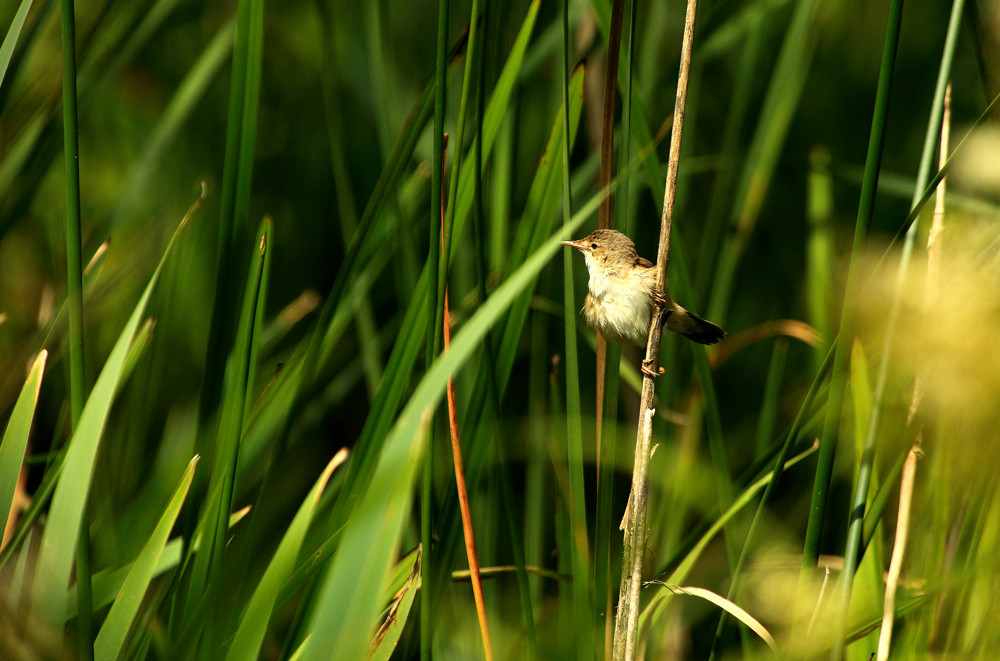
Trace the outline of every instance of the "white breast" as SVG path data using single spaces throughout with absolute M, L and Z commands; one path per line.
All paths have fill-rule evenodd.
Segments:
M 654 277 L 651 270 L 631 271 L 629 277 L 615 274 L 599 278 L 594 278 L 594 269 L 590 269 L 589 293 L 583 310 L 584 316 L 588 324 L 600 332 L 607 340 L 623 344 L 645 345 L 649 328 L 652 300 L 651 294 Z

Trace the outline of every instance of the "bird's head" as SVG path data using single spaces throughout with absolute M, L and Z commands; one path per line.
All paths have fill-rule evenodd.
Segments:
M 588 269 L 592 272 L 596 269 L 600 270 L 609 267 L 614 267 L 619 262 L 626 262 L 630 266 L 635 263 L 636 255 L 634 243 L 625 235 L 615 230 L 605 229 L 598 229 L 586 237 L 578 240 L 561 242 L 563 245 L 580 250 L 584 255 Z

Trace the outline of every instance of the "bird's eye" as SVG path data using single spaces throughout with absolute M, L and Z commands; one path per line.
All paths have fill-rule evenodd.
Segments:
M 592 250 L 596 250 L 598 248 L 598 244 L 596 243 L 592 243 L 590 246 Z

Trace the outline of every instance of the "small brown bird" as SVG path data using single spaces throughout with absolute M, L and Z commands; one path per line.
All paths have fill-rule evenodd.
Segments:
M 641 346 L 646 344 L 654 298 L 656 271 L 653 264 L 637 254 L 633 241 L 617 230 L 599 229 L 582 239 L 574 241 L 563 241 L 564 245 L 578 249 L 583 253 L 589 272 L 589 289 L 582 312 L 587 323 L 610 341 Z M 665 306 L 665 328 L 695 342 L 708 345 L 718 343 L 726 333 L 718 326 L 686 310 L 671 299 L 668 291 L 664 291 L 664 298 L 658 302 Z

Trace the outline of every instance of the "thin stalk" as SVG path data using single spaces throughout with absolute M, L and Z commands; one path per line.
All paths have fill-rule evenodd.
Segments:
M 74 0 L 61 0 L 62 24 L 63 106 L 64 149 L 66 184 L 66 241 L 69 356 L 71 431 L 75 430 L 83 409 L 85 398 L 82 244 L 80 189 L 75 20 Z M 93 658 L 93 637 L 89 523 L 89 518 L 84 508 L 77 544 L 76 568 L 77 572 L 78 632 L 80 657 L 85 660 Z
M 610 658 L 613 644 L 613 587 L 610 567 L 614 484 L 614 458 L 616 454 L 621 347 L 616 343 L 607 344 L 598 332 L 596 349 L 597 363 L 596 467 L 597 479 L 594 574 L 595 603 L 604 621 L 603 644 L 604 658 Z M 607 227 L 619 227 L 629 236 L 628 220 L 630 191 L 628 165 L 630 160 L 633 63 L 636 5 L 635 0 L 628 0 L 629 15 L 624 67 L 620 67 L 624 73 L 622 111 L 622 123 L 619 141 L 619 172 L 618 181 L 622 194 L 617 197 L 613 218 L 608 197 Z M 607 139 L 609 153 L 606 160 L 603 153 L 606 131 L 613 131 L 615 86 L 609 75 L 605 82 L 605 113 L 610 112 L 610 120 L 604 123 L 602 135 L 602 151 L 600 176 L 601 186 L 606 185 L 604 167 L 607 159 L 609 171 L 613 161 L 613 140 Z M 622 23 L 620 1 L 613 2 L 609 40 L 608 73 L 613 65 L 618 68 Z M 599 227 L 604 227 L 599 216 Z
M 610 184 L 614 162 L 614 131 L 618 67 L 624 4 L 624 0 L 612 0 L 610 27 L 608 36 L 607 57 L 604 83 L 601 134 L 601 149 L 599 175 L 599 189 L 603 190 Z M 604 337 L 598 332 L 596 351 L 596 404 L 595 427 L 597 456 L 600 461 L 604 399 L 607 343 Z M 602 199 L 599 209 L 598 228 L 608 229 L 613 227 L 614 219 L 612 206 L 614 197 L 608 195 Z M 569 41 L 565 45 L 564 61 L 568 59 Z
M 450 0 L 439 0 L 435 78 L 434 83 L 434 120 L 432 138 L 433 147 L 432 153 L 430 235 L 427 261 L 429 273 L 429 280 L 427 308 L 429 320 L 437 319 L 438 310 L 438 276 L 441 240 L 439 233 L 442 208 L 445 145 L 444 140 L 444 121 L 446 98 L 447 52 L 447 40 Z M 422 588 L 420 592 L 420 657 L 422 661 L 431 661 L 433 625 L 432 573 L 433 563 L 432 537 L 434 436 L 432 421 L 423 459 L 421 490 L 421 519 L 420 524 L 423 553 L 421 568 L 422 576 Z M 440 325 L 432 325 L 426 337 L 425 365 L 430 367 L 436 354 L 436 342 Z
M 462 462 L 462 458 L 458 424 L 457 408 L 455 397 L 454 378 L 449 378 L 447 386 L 447 401 L 449 425 L 456 482 L 463 526 L 463 531 L 475 604 L 482 638 L 484 651 L 487 661 L 493 661 L 493 655 L 487 615 L 474 533 Z M 445 352 L 449 350 L 451 337 L 449 325 L 448 294 L 446 289 L 443 302 L 444 314 L 443 338 Z
M 571 547 L 575 625 L 578 634 L 576 642 L 577 659 L 593 659 L 592 632 L 591 584 L 585 491 L 584 487 L 581 406 L 579 381 L 575 300 L 573 273 L 573 256 L 567 251 L 563 251 L 565 347 L 566 381 L 566 435 L 568 475 L 568 506 L 572 539 Z M 563 44 L 562 71 L 563 130 L 562 143 L 562 192 L 563 224 L 568 225 L 572 216 L 572 205 L 570 181 L 569 58 L 569 28 L 568 1 L 563 0 L 562 9 Z
M 614 638 L 613 657 L 616 661 L 633 661 L 638 650 L 639 597 L 642 583 L 642 562 L 645 550 L 649 447 L 652 430 L 653 398 L 655 387 L 654 376 L 644 374 L 631 494 L 631 513 L 626 515 L 625 540 L 621 586 Z M 665 190 L 657 259 L 656 292 L 666 294 L 666 278 L 670 239 L 677 185 L 677 176 L 693 44 L 697 0 L 688 0 L 681 52 Z M 654 305 L 644 363 L 650 371 L 656 371 L 661 332 L 662 306 Z
M 813 354 L 817 367 L 830 344 L 834 333 L 831 320 L 832 275 L 834 271 L 833 222 L 833 179 L 830 169 L 830 151 L 822 147 L 815 147 L 810 151 L 809 162 L 807 214 L 810 227 L 807 250 L 807 288 L 809 292 L 809 322 L 819 332 L 821 343 Z
M 70 382 L 70 406 L 72 427 L 75 428 L 82 412 L 85 399 L 83 307 L 82 292 L 82 247 L 77 94 L 76 71 L 74 0 L 62 0 L 63 110 L 64 144 L 66 179 L 66 238 L 67 282 Z
M 802 570 L 803 576 L 811 572 L 818 562 L 820 537 L 826 513 L 828 495 L 831 487 L 836 439 L 839 426 L 854 328 L 854 309 L 859 286 L 859 257 L 866 240 L 873 211 L 884 141 L 886 119 L 902 11 L 902 0 L 891 0 L 888 17 L 865 170 L 844 297 L 838 338 L 823 430 L 821 437 L 809 517 L 803 551 Z M 843 643 L 842 639 L 833 646 L 838 659 L 842 654 Z M 800 588 L 806 583 L 800 580 Z
M 919 226 L 919 216 L 907 230 L 886 329 L 886 340 L 882 355 L 865 437 L 864 448 L 852 503 L 840 586 L 834 654 L 839 659 L 847 624 L 847 613 L 853 585 L 853 577 L 859 563 L 864 523 L 863 516 L 873 472 L 877 440 L 888 380 L 888 369 L 892 354 L 892 340 L 898 323 L 902 297 Z M 938 76 L 929 124 L 927 130 L 911 208 L 918 203 L 935 160 L 935 148 L 940 136 L 945 95 L 962 15 L 964 0 L 955 0 L 953 7 Z
M 458 197 L 458 184 L 462 167 L 462 152 L 464 147 L 466 118 L 468 105 L 471 94 L 471 78 L 475 64 L 479 38 L 480 26 L 478 19 L 479 11 L 479 0 L 472 1 L 467 51 L 458 113 L 454 155 L 447 204 L 442 200 L 442 208 L 446 208 L 444 222 L 441 227 L 442 249 L 437 276 L 437 295 L 442 297 L 446 286 L 449 267 L 449 261 L 452 251 L 451 242 Z M 434 329 L 442 326 L 443 305 L 436 312 Z M 439 342 L 435 332 L 434 346 L 436 355 Z M 442 170 L 441 177 L 446 175 Z

